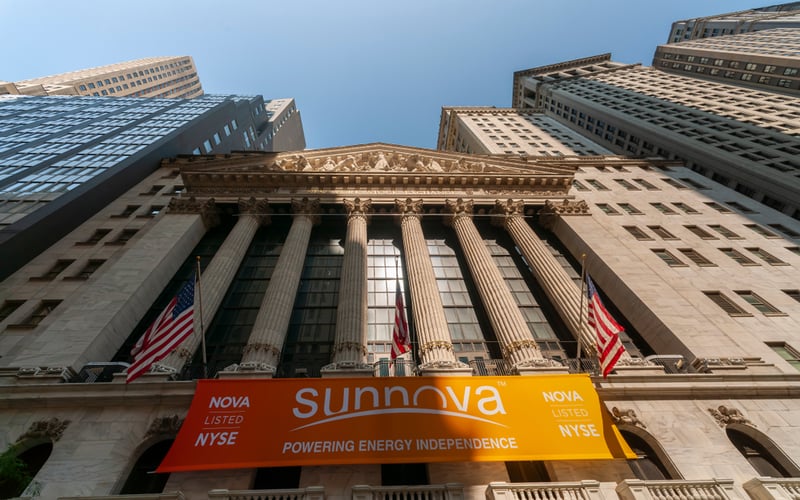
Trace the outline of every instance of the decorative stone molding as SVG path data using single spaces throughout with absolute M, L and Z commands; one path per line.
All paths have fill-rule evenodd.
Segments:
M 362 355 L 367 356 L 367 348 L 362 344 L 358 342 L 345 341 L 337 343 L 333 346 L 332 353 L 334 353 L 349 350 L 353 350 L 361 352 Z
M 145 435 L 145 439 L 156 436 L 165 435 L 176 436 L 184 420 L 177 415 L 173 415 L 166 417 L 159 417 L 153 420 Z
M 747 369 L 747 364 L 745 360 L 741 358 L 697 358 L 692 362 L 692 366 L 698 371 L 707 373 L 716 370 Z
M 640 427 L 646 430 L 646 425 L 640 420 L 633 409 L 620 409 L 616 406 L 611 409 L 612 419 L 616 425 L 628 425 Z
M 179 357 L 184 359 L 188 361 L 189 360 L 194 356 L 193 352 L 189 350 L 184 347 L 180 347 L 176 352 Z
M 220 223 L 219 214 L 217 210 L 214 198 L 211 198 L 202 203 L 198 202 L 194 196 L 188 198 L 178 197 L 171 198 L 168 207 L 168 213 L 173 214 L 200 214 L 205 226 L 208 228 L 214 227 Z
M 472 367 L 460 361 L 440 360 L 420 364 L 417 369 L 421 372 L 424 372 L 428 370 L 458 370 L 460 371 L 467 370 L 472 373 Z
M 448 215 L 445 216 L 445 224 L 450 225 L 455 217 L 472 217 L 474 204 L 473 200 L 464 200 L 459 198 L 455 201 L 449 199 L 445 200 L 445 211 Z
M 408 198 L 405 200 L 395 199 L 395 211 L 402 216 L 418 216 L 422 215 L 424 211 L 423 206 L 423 199 L 413 200 Z
M 438 340 L 433 340 L 435 341 L 430 341 L 423 344 L 419 347 L 420 354 L 425 354 L 434 350 L 443 350 L 453 352 L 453 347 L 451 342 L 444 341 Z
M 717 409 L 708 408 L 709 413 L 714 417 L 720 427 L 724 427 L 730 424 L 742 424 L 757 427 L 752 422 L 743 415 L 741 411 L 733 407 L 728 407 L 724 405 L 720 405 Z
M 547 358 L 534 358 L 515 364 L 514 367 L 515 369 L 528 368 L 540 369 L 547 368 L 557 368 L 566 370 L 566 367 L 561 363 L 555 360 Z
M 148 372 L 152 373 L 175 374 L 177 373 L 177 369 L 173 367 L 157 363 L 154 363 Z M 181 353 L 181 359 L 183 356 Z
M 339 361 L 341 362 L 332 363 L 324 366 L 321 370 L 322 372 L 331 371 L 373 371 L 374 367 L 370 364 L 361 362 L 349 361 Z
M 495 205 L 491 213 L 500 217 L 493 218 L 493 222 L 496 224 L 501 225 L 505 217 L 518 215 L 520 216 L 524 216 L 525 209 L 524 200 L 519 200 L 515 201 L 512 199 L 505 200 L 507 201 L 496 200 Z
M 271 220 L 271 211 L 266 199 L 262 199 L 258 200 L 254 197 L 250 197 L 249 199 L 238 199 L 239 214 L 255 216 L 261 226 L 270 224 Z
M 656 366 L 656 364 L 644 358 L 632 357 L 623 357 L 618 360 L 616 364 L 617 367 L 651 367 Z
M 18 438 L 16 442 L 21 442 L 27 439 L 47 438 L 53 441 L 58 441 L 61 437 L 64 431 L 70 422 L 70 420 L 64 420 L 54 417 L 49 419 L 37 421 L 31 424 L 27 431 Z
M 319 199 L 310 199 L 305 196 L 302 200 L 292 199 L 291 203 L 292 211 L 295 215 L 304 215 L 309 217 L 314 225 L 320 223 L 320 203 Z
M 243 349 L 243 354 L 247 354 L 251 352 L 255 352 L 262 351 L 273 354 L 274 356 L 279 357 L 280 355 L 280 348 L 277 347 L 268 343 L 248 343 Z
M 538 350 L 538 345 L 535 340 L 527 339 L 513 341 L 502 347 L 503 355 L 504 358 L 509 359 L 515 352 L 526 349 L 534 349 Z
M 57 366 L 52 367 L 22 367 L 17 370 L 17 378 L 28 383 L 42 383 L 46 380 L 56 382 L 67 382 L 76 376 L 75 372 L 71 367 Z
M 343 204 L 348 215 L 348 217 L 361 217 L 368 221 L 372 205 L 372 200 L 370 199 L 363 200 L 358 197 L 352 200 L 347 199 L 343 200 Z
M 582 200 L 571 200 L 565 199 L 560 203 L 556 203 L 549 200 L 545 201 L 545 206 L 538 211 L 539 221 L 545 229 L 552 229 L 559 216 L 572 215 L 591 215 L 588 204 Z

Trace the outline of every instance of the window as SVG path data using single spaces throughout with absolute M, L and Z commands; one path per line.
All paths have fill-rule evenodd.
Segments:
M 748 290 L 746 291 L 736 291 L 734 292 L 760 312 L 766 315 L 783 315 L 782 312 L 770 304 L 754 292 Z
M 649 226 L 647 227 L 664 240 L 673 240 L 678 239 L 670 232 L 661 226 L 655 225 L 657 226 Z
M 755 224 L 745 224 L 745 228 L 746 227 L 759 234 L 767 238 L 778 238 L 780 237 L 776 234 L 759 225 Z
M 748 248 L 746 249 L 769 264 L 774 266 L 781 265 L 788 265 L 787 263 L 782 261 L 766 251 L 760 248 Z
M 123 229 L 118 235 L 116 239 L 112 241 L 106 243 L 106 245 L 123 245 L 128 241 L 137 233 L 138 229 Z
M 638 240 L 653 240 L 650 236 L 640 228 L 636 226 L 623 226 L 625 230 L 626 230 L 633 236 Z
M 614 179 L 614 181 L 618 183 L 621 186 L 628 190 L 635 191 L 641 190 L 639 188 L 628 181 L 624 179 Z
M 703 239 L 707 239 L 709 240 L 713 239 L 717 239 L 715 236 L 696 225 L 685 225 L 684 227 L 695 235 Z
M 22 300 L 5 300 L 0 308 L 0 321 L 4 321 L 25 302 Z
M 689 185 L 697 189 L 701 190 L 705 190 L 709 189 L 708 187 L 690 178 L 680 178 L 680 180 Z
M 620 215 L 620 213 L 608 204 L 602 203 L 596 204 L 596 206 L 603 212 L 608 215 Z
M 675 256 L 665 249 L 652 249 L 652 251 L 668 265 L 671 267 L 686 267 L 686 265 L 682 262 Z
M 81 242 L 75 244 L 82 245 L 93 245 L 97 243 L 112 231 L 109 229 L 97 229 L 88 239 Z
M 140 193 L 140 195 L 145 196 L 150 196 L 158 194 L 160 190 L 164 188 L 164 185 L 153 185 L 150 189 L 150 190 L 146 192 Z
M 784 455 L 780 449 L 765 436 L 755 429 L 747 429 L 747 432 L 761 434 L 761 439 L 757 440 L 752 436 L 745 433 L 745 426 L 735 427 L 728 425 L 726 429 L 726 433 L 731 442 L 757 472 L 760 476 L 781 477 L 795 477 L 800 473 L 790 459 Z M 765 446 L 761 441 L 769 442 L 770 446 Z
M 148 217 L 146 218 L 154 217 L 163 211 L 164 207 L 163 205 L 151 205 L 147 212 L 139 217 Z
M 78 273 L 74 275 L 64 278 L 67 280 L 86 280 L 106 261 L 101 259 L 90 259 Z
M 140 208 L 140 205 L 128 205 L 123 211 L 118 214 L 113 215 L 110 217 L 115 218 L 126 218 L 132 215 L 136 210 Z
M 212 147 L 210 141 L 208 140 L 204 140 L 203 145 L 203 146 L 205 153 L 209 153 L 212 151 Z
M 11 326 L 19 328 L 32 328 L 36 326 L 60 304 L 62 300 L 42 300 L 39 304 L 29 316 L 22 322 Z
M 684 203 L 680 202 L 674 202 L 673 205 L 675 206 L 679 209 L 688 214 L 697 214 L 700 212 L 699 211 L 688 205 Z
M 756 211 L 746 206 L 734 201 L 726 201 L 726 204 L 738 210 L 743 213 L 751 214 L 753 213 L 757 213 Z
M 721 225 L 714 224 L 707 226 L 723 236 L 728 239 L 742 239 L 738 234 L 727 228 Z
M 659 202 L 654 202 L 656 203 L 651 203 L 651 205 L 663 214 L 668 215 L 673 215 L 677 214 L 677 212 L 671 209 L 671 208 L 664 204 Z
M 597 190 L 600 191 L 607 191 L 610 189 L 598 181 L 594 179 L 586 179 L 586 182 Z
M 719 250 L 726 255 L 741 265 L 746 266 L 755 266 L 760 265 L 754 261 L 737 250 L 730 248 L 720 248 Z
M 777 230 L 791 238 L 800 238 L 800 233 L 789 228 L 781 224 L 767 224 L 772 228 Z
M 784 342 L 767 344 L 779 355 L 797 370 L 800 371 L 800 352 L 794 349 Z
M 797 75 L 799 70 L 797 69 L 799 68 L 785 68 L 783 75 L 788 76 L 790 76 Z
M 701 267 L 713 267 L 717 265 L 715 264 L 703 256 L 698 252 L 696 250 L 687 248 L 680 249 L 678 250 L 682 253 L 693 262 L 697 265 Z
M 630 430 L 621 428 L 620 432 L 637 457 L 636 459 L 630 459 L 627 461 L 632 471 L 637 478 L 641 480 L 661 480 L 676 479 L 680 477 L 678 474 L 671 474 L 669 469 L 660 458 L 658 452 L 644 439 Z
M 618 205 L 627 213 L 633 215 L 639 215 L 643 213 L 638 209 L 632 205 L 627 203 L 619 203 Z
M 573 188 L 574 186 L 576 190 L 581 191 L 588 191 L 588 188 L 577 180 L 573 180 Z
M 32 280 L 51 281 L 53 280 L 62 272 L 74 262 L 74 259 L 59 259 L 45 274 L 39 277 L 31 278 Z
M 643 187 L 648 190 L 659 190 L 659 188 L 654 185 L 646 180 L 642 179 L 633 179 L 634 181 Z
M 716 210 L 721 213 L 734 213 L 729 208 L 725 207 L 720 204 L 716 202 L 705 202 L 706 205 Z
M 219 134 L 218 133 L 214 133 L 213 136 L 213 138 L 215 145 L 219 145 L 221 142 L 221 138 Z
M 724 311 L 731 316 L 753 316 L 745 311 L 733 302 L 724 294 L 718 291 L 705 291 L 704 293 L 707 297 Z
M 783 290 L 783 292 L 793 299 L 798 302 L 800 302 L 800 290 L 796 289 L 792 290 Z
M 800 247 L 794 246 L 790 246 L 792 247 L 786 247 L 787 250 L 799 256 L 800 256 Z
M 773 65 L 765 65 L 763 72 L 768 73 L 773 73 L 776 71 L 777 67 Z

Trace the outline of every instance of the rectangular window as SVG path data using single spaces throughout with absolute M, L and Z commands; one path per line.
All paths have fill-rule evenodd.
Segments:
M 213 136 L 213 138 L 215 145 L 219 145 L 221 142 L 221 138 L 219 134 L 218 133 L 214 133 Z
M 614 179 L 615 182 L 626 189 L 632 191 L 636 191 L 640 190 L 639 188 L 628 181 L 624 179 Z
M 693 262 L 697 265 L 701 267 L 714 267 L 717 265 L 712 262 L 693 249 L 684 248 L 678 250 L 682 253 Z
M 760 312 L 766 315 L 784 315 L 781 311 L 767 302 L 754 292 L 747 290 L 745 291 L 736 291 L 734 292 Z
M 800 290 L 796 289 L 792 289 L 794 290 L 782 290 L 783 292 L 796 301 L 800 303 Z
M 647 227 L 664 240 L 677 240 L 678 238 L 670 232 L 661 226 L 657 225 L 652 226 Z
M 75 243 L 78 245 L 93 245 L 97 243 L 112 231 L 109 229 L 97 229 L 88 239 L 81 242 Z
M 726 201 L 726 204 L 735 209 L 739 210 L 740 212 L 750 214 L 757 213 L 756 211 L 746 206 L 734 201 Z
M 671 267 L 685 267 L 687 266 L 671 253 L 665 249 L 652 249 L 653 253 L 663 260 L 665 263 Z
M 774 233 L 759 225 L 755 224 L 745 224 L 745 228 L 746 227 L 756 233 L 757 233 L 766 238 L 778 238 L 781 237 Z
M 728 239 L 743 239 L 738 234 L 727 228 L 721 225 L 714 224 L 707 226 L 723 236 Z
M 42 300 L 31 314 L 20 323 L 8 326 L 18 328 L 34 328 L 61 303 L 61 300 Z
M 608 191 L 609 189 L 604 185 L 600 182 L 594 179 L 586 179 L 586 182 L 597 190 L 600 191 Z
M 577 180 L 573 180 L 573 188 L 574 186 L 576 190 L 581 191 L 588 191 L 588 188 Z
M 800 352 L 794 349 L 784 342 L 777 343 L 767 343 L 774 351 L 796 369 L 800 372 Z
M 120 232 L 115 240 L 106 243 L 106 245 L 123 245 L 133 237 L 138 231 L 138 229 L 128 228 L 130 229 L 124 229 Z
M 140 193 L 141 196 L 152 196 L 158 194 L 160 190 L 164 188 L 164 185 L 154 185 L 146 192 Z
M 749 251 L 766 262 L 771 265 L 776 266 L 788 265 L 786 262 L 782 261 L 776 257 L 764 250 L 760 248 L 745 248 Z
M 718 306 L 724 311 L 731 316 L 753 316 L 734 303 L 732 300 L 722 293 L 718 291 L 704 291 L 703 293 Z
M 212 147 L 210 141 L 208 140 L 204 140 L 203 142 L 203 146 L 205 153 L 209 153 L 212 151 Z
M 794 246 L 790 246 L 792 247 L 786 247 L 787 250 L 799 256 L 800 256 L 800 247 Z
M 671 208 L 664 204 L 659 202 L 654 202 L 656 203 L 651 203 L 651 205 L 663 214 L 669 215 L 673 215 L 677 214 L 677 212 L 671 209 Z
M 59 259 L 45 274 L 39 277 L 31 278 L 32 280 L 51 281 L 55 279 L 58 275 L 69 267 L 76 260 L 72 259 Z
M 699 211 L 688 205 L 684 203 L 680 202 L 674 202 L 673 205 L 675 206 L 679 209 L 688 214 L 696 214 L 700 213 Z
M 637 226 L 623 226 L 623 228 L 629 232 L 633 236 L 638 240 L 652 240 L 652 238 L 643 230 Z
M 132 215 L 136 210 L 140 208 L 140 205 L 128 205 L 127 207 L 118 214 L 113 215 L 110 217 L 115 218 L 126 218 Z
M 643 187 L 648 190 L 655 191 L 653 190 L 658 190 L 660 189 L 651 183 L 644 179 L 633 179 L 634 181 Z
M 602 203 L 595 204 L 600 210 L 606 214 L 611 215 L 620 215 L 620 213 L 608 204 Z
M 720 204 L 716 202 L 705 202 L 706 205 L 716 210 L 721 213 L 734 213 L 729 208 L 725 207 Z
M 708 187 L 690 178 L 680 178 L 680 180 L 696 189 L 701 190 L 705 190 L 709 189 Z
M 22 300 L 5 300 L 0 307 L 0 321 L 4 321 L 6 319 L 21 306 L 25 302 Z
M 641 215 L 642 213 L 641 211 L 632 205 L 627 203 L 619 203 L 618 205 L 627 213 L 633 215 Z
M 719 250 L 726 255 L 741 265 L 746 266 L 755 266 L 760 265 L 737 250 L 732 248 L 720 248 Z
M 712 239 L 717 239 L 715 236 L 698 226 L 694 225 L 684 225 L 684 227 L 695 235 L 703 239 L 711 240 Z
M 800 238 L 800 233 L 789 228 L 781 224 L 768 224 L 768 226 L 792 238 Z
M 106 260 L 100 259 L 90 259 L 78 273 L 72 276 L 65 278 L 65 280 L 85 280 L 89 278 Z

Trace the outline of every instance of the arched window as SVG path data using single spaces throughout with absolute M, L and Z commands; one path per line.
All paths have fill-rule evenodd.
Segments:
M 21 495 L 42 467 L 49 457 L 53 448 L 53 443 L 48 441 L 31 447 L 20 453 L 16 453 L 19 447 L 12 447 L 5 453 L 0 456 L 0 460 L 4 461 L 3 468 L 5 470 L 7 466 L 12 474 L 6 472 L 5 477 L 0 477 L 0 498 L 12 498 Z
M 165 486 L 169 477 L 169 473 L 156 474 L 152 473 L 158 467 L 168 451 L 174 439 L 166 439 L 158 442 L 149 447 L 141 454 L 131 470 L 126 481 L 119 494 L 156 493 L 161 493 Z
M 761 476 L 782 477 L 795 477 L 800 476 L 800 469 L 764 434 L 751 427 L 739 424 L 731 424 L 726 427 L 726 433 L 729 439 L 750 464 Z
M 644 431 L 632 426 L 620 427 L 620 432 L 637 457 L 628 461 L 631 470 L 638 479 L 647 480 L 683 479 L 655 439 Z

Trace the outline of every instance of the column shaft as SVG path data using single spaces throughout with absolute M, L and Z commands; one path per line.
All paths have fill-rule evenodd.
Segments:
M 455 203 L 447 201 L 447 209 L 453 213 L 451 224 L 454 228 L 463 251 L 471 274 L 475 282 L 488 316 L 506 359 L 514 366 L 524 365 L 537 360 L 543 360 L 542 355 L 512 295 L 486 247 L 471 218 L 472 203 L 459 200 Z

